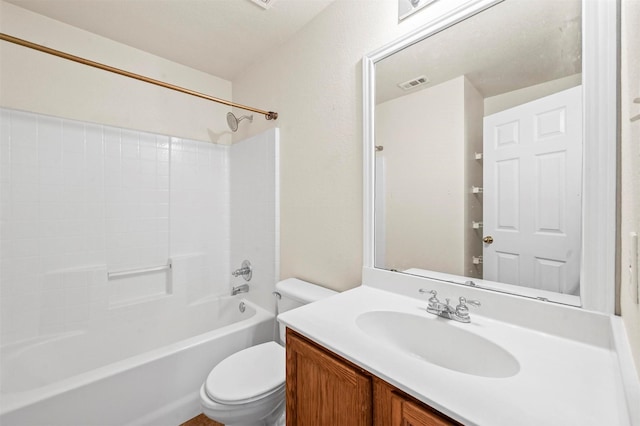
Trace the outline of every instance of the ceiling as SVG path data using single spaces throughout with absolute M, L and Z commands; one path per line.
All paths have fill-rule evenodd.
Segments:
M 264 57 L 274 48 L 284 43 L 335 0 L 274 0 L 269 9 L 265 9 L 248 0 L 5 0 L 10 3 L 68 24 L 193 68 L 231 81 L 254 62 Z
M 290 38 L 335 0 L 273 0 L 270 8 L 266 10 L 249 0 L 4 0 L 10 3 L 68 24 L 182 64 L 231 81 L 255 62 L 259 61 Z M 497 5 L 483 12 L 406 49 L 376 64 L 376 99 L 378 103 L 412 93 L 417 89 L 402 91 L 397 84 L 425 74 L 430 81 L 423 89 L 464 74 L 483 95 L 487 97 L 578 73 L 581 67 L 580 0 L 511 0 Z
M 454 26 L 444 30 L 381 61 L 376 64 L 376 102 L 380 103 L 415 92 L 421 88 L 427 88 L 459 76 L 464 75 L 485 98 L 580 73 L 581 69 L 581 2 L 577 0 L 510 0 L 496 5 Z M 405 91 L 399 88 L 398 84 L 422 75 L 429 79 L 430 83 Z

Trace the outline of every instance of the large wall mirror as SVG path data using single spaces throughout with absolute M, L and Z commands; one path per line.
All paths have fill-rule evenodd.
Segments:
M 613 311 L 613 271 L 608 263 L 615 263 L 615 149 L 615 84 L 589 61 L 592 55 L 612 54 L 615 67 L 615 47 L 598 46 L 597 35 L 610 30 L 604 1 L 558 0 L 508 0 L 500 1 L 474 1 L 394 43 L 364 57 L 365 173 L 365 266 L 389 270 L 609 312 Z M 614 112 L 601 110 L 607 104 Z M 590 229 L 595 222 L 602 230 Z M 608 115 L 594 115 L 595 109 Z M 599 264 L 588 264 L 593 257 Z

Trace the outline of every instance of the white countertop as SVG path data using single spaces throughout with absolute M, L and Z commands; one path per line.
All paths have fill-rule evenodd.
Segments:
M 372 311 L 393 311 L 434 317 L 425 311 L 426 301 L 413 298 L 366 286 L 362 286 L 282 314 L 277 319 L 287 326 L 465 425 L 507 426 L 542 425 L 569 425 L 628 426 L 630 422 L 616 353 L 609 344 L 594 344 L 555 335 L 485 317 L 471 312 L 471 323 L 467 324 L 450 321 L 451 326 L 465 328 L 495 343 L 510 352 L 520 363 L 519 373 L 507 378 L 480 377 L 440 367 L 371 337 L 357 327 L 356 318 L 362 313 Z M 430 339 L 426 334 L 415 339 Z M 448 343 L 433 341 L 435 345 Z

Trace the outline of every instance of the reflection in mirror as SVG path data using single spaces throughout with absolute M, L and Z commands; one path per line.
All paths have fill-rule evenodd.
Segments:
M 430 4 L 436 0 L 398 0 L 398 20 L 400 21 L 408 17 Z
M 582 102 L 581 5 L 579 0 L 506 0 L 377 62 L 375 66 L 375 222 L 375 267 L 447 279 L 467 277 L 476 285 L 579 305 L 581 244 L 582 130 Z

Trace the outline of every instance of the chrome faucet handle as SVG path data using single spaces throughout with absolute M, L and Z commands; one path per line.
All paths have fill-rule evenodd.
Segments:
M 482 306 L 480 302 L 476 300 L 468 300 L 464 297 L 459 297 L 459 303 L 455 309 L 455 314 L 459 321 L 466 322 L 470 322 L 469 310 L 468 305 L 476 307 Z
M 437 296 L 437 291 L 433 290 L 421 289 L 419 289 L 419 293 L 423 294 L 425 293 L 433 295 L 428 299 L 430 309 L 431 308 L 438 308 L 441 303 L 438 299 Z
M 250 281 L 252 277 L 252 267 L 251 263 L 247 260 L 244 260 L 242 263 L 241 268 L 237 269 L 236 270 L 232 272 L 232 276 L 237 277 L 242 276 L 245 280 L 246 281 Z

